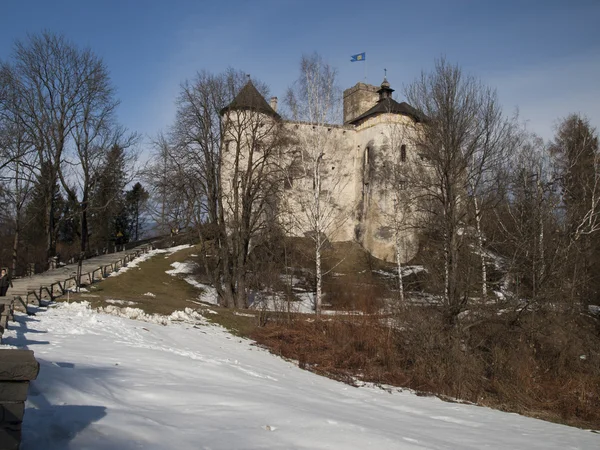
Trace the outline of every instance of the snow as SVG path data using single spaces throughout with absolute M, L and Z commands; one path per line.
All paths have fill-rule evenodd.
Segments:
M 215 305 L 218 305 L 218 295 L 216 290 L 214 287 L 200 283 L 191 277 L 186 277 L 184 280 L 189 283 L 198 288 L 203 289 L 203 291 L 198 298 L 203 302 Z
M 92 450 L 169 449 L 437 449 L 600 449 L 600 436 L 591 432 L 475 406 L 444 402 L 435 398 L 419 397 L 410 392 L 367 386 L 356 388 L 299 369 L 295 363 L 283 360 L 217 326 L 210 325 L 198 311 L 187 309 L 167 317 L 146 315 L 140 310 L 112 305 L 99 312 L 84 303 L 60 303 L 47 309 L 40 308 L 34 317 L 18 313 L 3 337 L 4 346 L 26 347 L 34 351 L 41 366 L 38 378 L 31 383 L 24 418 L 21 450 L 87 449 Z
M 173 262 L 170 266 L 174 268 L 165 272 L 173 276 L 179 274 L 189 274 L 194 272 L 197 265 L 191 262 Z
M 187 261 L 188 262 L 174 262 L 170 265 L 174 268 L 165 272 L 168 274 L 174 276 L 181 274 L 187 276 L 182 279 L 196 288 L 203 290 L 202 291 L 198 298 L 201 302 L 217 305 L 218 303 L 218 295 L 216 290 L 214 287 L 198 282 L 193 276 L 189 275 L 195 272 L 198 266 L 196 263 Z
M 118 305 L 126 305 L 131 306 L 137 304 L 137 302 L 124 300 L 114 299 L 106 299 L 106 303 Z
M 67 289 L 65 289 L 69 292 L 75 293 L 78 292 L 78 290 L 77 286 L 73 286 L 71 287 Z M 80 292 L 86 293 L 90 291 L 89 290 L 83 287 L 79 287 L 79 293 Z
M 110 273 L 107 277 L 113 277 L 118 276 L 123 273 L 133 268 L 137 268 L 141 262 L 145 261 L 149 259 L 158 254 L 166 254 L 165 258 L 181 250 L 186 249 L 192 246 L 187 244 L 163 249 L 154 249 L 142 254 L 135 258 L 126 265 L 122 267 L 117 271 Z
M 190 248 L 193 245 L 185 244 L 183 245 L 182 245 L 171 247 L 165 250 L 164 253 L 166 253 L 167 256 L 169 256 L 181 250 Z
M 422 272 L 426 272 L 426 269 L 421 265 L 414 265 L 410 266 L 402 266 L 402 278 L 412 274 L 416 274 Z M 395 268 L 391 271 L 377 270 L 372 270 L 373 273 L 376 273 L 384 277 L 393 278 L 398 278 L 398 273 L 397 268 Z
M 274 311 L 288 311 L 296 313 L 314 314 L 315 294 L 312 292 L 299 292 L 295 293 L 295 297 L 299 300 L 287 300 L 283 293 L 277 294 L 270 294 L 263 292 L 255 293 L 255 297 L 254 301 L 251 305 L 251 309 Z
M 121 267 L 118 271 L 113 272 L 108 275 L 108 277 L 113 277 L 118 276 L 123 273 L 131 269 L 139 266 L 139 263 L 145 261 L 158 254 L 167 253 L 167 250 L 161 249 L 154 249 L 144 253 L 143 253 L 131 261 L 125 266 Z

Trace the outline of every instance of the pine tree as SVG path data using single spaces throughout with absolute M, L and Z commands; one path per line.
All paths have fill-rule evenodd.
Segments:
M 131 239 L 135 241 L 139 240 L 141 232 L 143 231 L 144 221 L 143 213 L 147 201 L 149 197 L 149 194 L 142 185 L 138 182 L 126 193 L 126 203 L 128 219 L 128 233 Z
M 101 168 L 92 198 L 92 215 L 90 229 L 92 233 L 92 244 L 100 248 L 109 246 L 109 242 L 115 242 L 117 237 L 122 238 L 127 229 L 127 223 L 125 211 L 125 187 L 127 179 L 125 152 L 120 146 L 114 145 L 107 153 L 103 164 Z M 122 236 L 116 236 L 121 232 Z

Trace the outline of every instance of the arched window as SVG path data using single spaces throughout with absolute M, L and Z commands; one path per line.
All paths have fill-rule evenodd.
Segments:
M 401 145 L 400 154 L 400 158 L 401 162 L 405 162 L 406 160 L 406 145 L 402 144 L 404 145 Z

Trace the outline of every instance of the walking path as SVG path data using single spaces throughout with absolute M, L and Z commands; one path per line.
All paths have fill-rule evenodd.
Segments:
M 64 294 L 68 290 L 77 287 L 78 268 L 79 263 L 67 265 L 28 277 L 18 278 L 12 281 L 13 287 L 9 289 L 6 297 L 0 297 L 0 339 L 8 320 L 12 318 L 14 308 L 26 311 L 26 305 L 32 303 L 39 304 L 44 300 L 50 301 Z M 152 249 L 152 244 L 144 244 L 129 250 L 93 257 L 82 261 L 81 269 L 79 277 L 79 285 L 88 285 L 107 276 L 125 265 L 137 256 Z

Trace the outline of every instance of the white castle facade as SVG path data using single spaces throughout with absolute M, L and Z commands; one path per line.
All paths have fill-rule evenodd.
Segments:
M 385 79 L 379 87 L 361 82 L 343 92 L 343 125 L 313 124 L 282 120 L 277 113 L 277 99 L 272 97 L 270 106 L 249 81 L 225 111 L 257 110 L 269 120 L 276 121 L 292 136 L 294 144 L 300 148 L 317 146 L 322 157 L 319 168 L 322 177 L 320 211 L 324 233 L 331 242 L 357 241 L 375 257 L 391 262 L 399 259 L 403 263 L 413 258 L 417 251 L 418 241 L 415 231 L 410 225 L 414 213 L 408 202 L 410 188 L 399 173 L 421 162 L 411 137 L 420 129 L 421 115 L 407 103 L 394 101 L 389 83 Z M 314 174 L 306 167 L 301 167 L 299 174 L 281 190 L 279 201 L 281 210 L 277 217 L 289 235 L 306 236 L 314 229 L 311 225 L 314 220 Z M 226 174 L 222 177 L 225 195 L 229 189 L 228 178 Z

